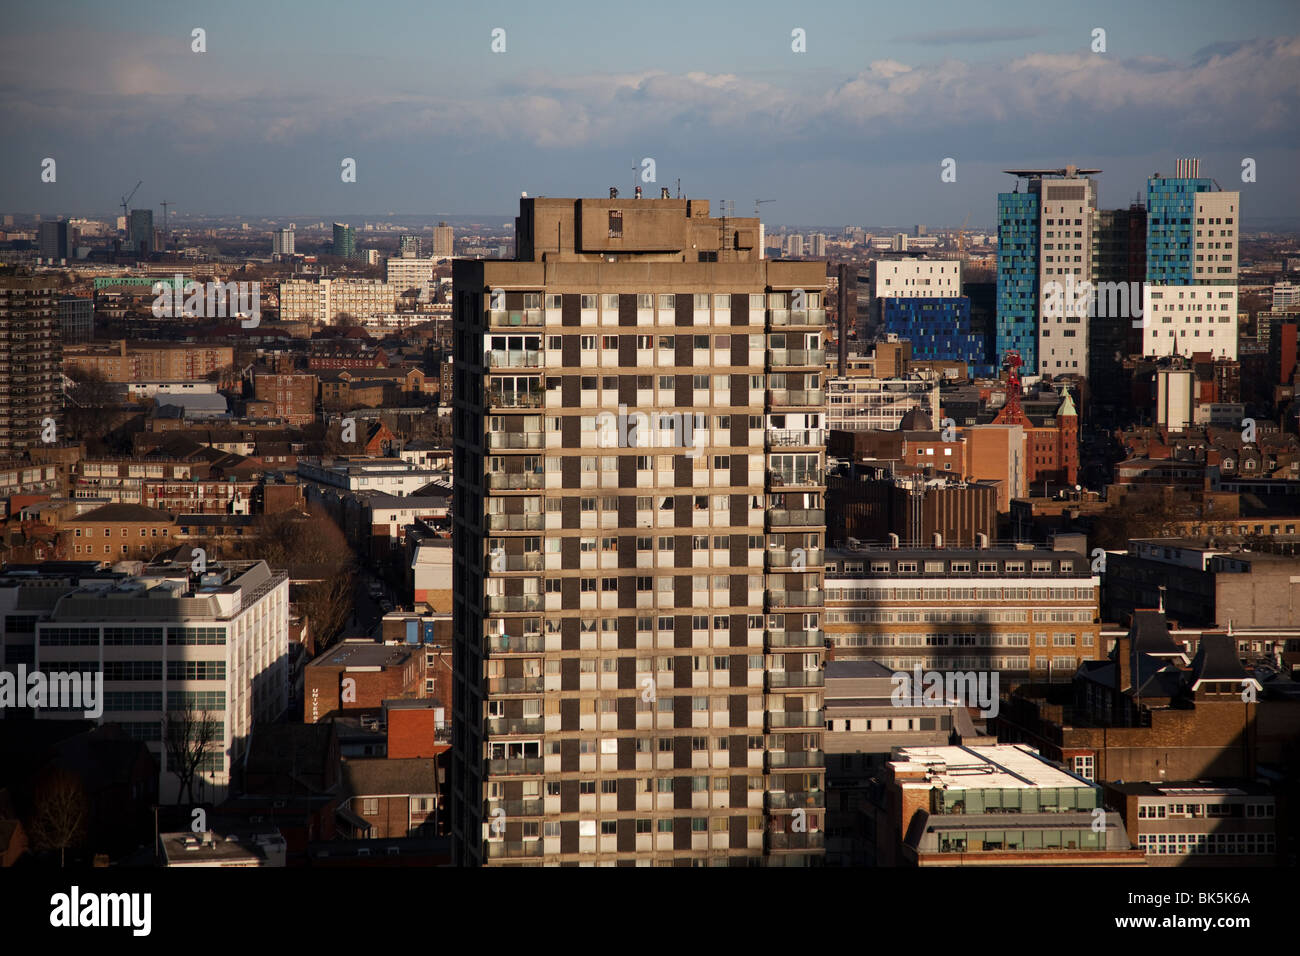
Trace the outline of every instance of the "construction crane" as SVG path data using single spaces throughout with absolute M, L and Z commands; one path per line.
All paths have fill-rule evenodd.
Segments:
M 755 216 L 756 218 L 760 216 L 760 205 L 773 202 L 776 200 L 766 199 L 755 199 Z
M 124 227 L 124 231 L 129 232 L 128 205 L 130 201 L 134 196 L 142 184 L 142 181 L 139 181 L 129 194 L 122 197 L 121 205 L 123 210 Z

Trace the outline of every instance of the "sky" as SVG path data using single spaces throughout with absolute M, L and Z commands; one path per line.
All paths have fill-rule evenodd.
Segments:
M 1154 172 L 1172 173 L 1176 156 L 1200 156 L 1202 173 L 1242 193 L 1244 227 L 1300 219 L 1300 7 L 1296 0 L 1031 2 L 927 2 L 720 0 L 465 2 L 433 0 L 265 0 L 94 2 L 6 0 L 0 52 L 0 211 L 49 215 L 110 215 L 139 179 L 134 206 L 211 215 L 382 218 L 385 214 L 514 216 L 519 195 L 602 196 L 614 185 L 626 196 L 637 181 L 656 197 L 661 185 L 695 198 L 734 201 L 737 215 L 753 215 L 755 198 L 770 199 L 761 212 L 770 225 L 993 225 L 997 192 L 1012 189 L 1006 167 L 1097 167 L 1102 207 L 1127 206 Z M 644 159 L 653 159 L 655 182 L 637 178 Z M 1242 183 L 1242 162 L 1255 160 L 1255 183 Z M 45 158 L 55 159 L 55 182 L 41 182 Z M 955 160 L 955 182 L 940 180 L 944 159 Z M 345 157 L 356 162 L 356 182 L 341 177 Z M 193 51 L 195 28 L 205 30 L 206 51 Z

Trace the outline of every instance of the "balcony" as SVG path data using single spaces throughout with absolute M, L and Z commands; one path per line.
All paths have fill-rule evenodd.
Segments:
M 485 351 L 485 364 L 491 368 L 537 368 L 543 365 L 543 354 L 540 350 L 528 349 L 498 349 Z
M 768 390 L 768 399 L 771 406 L 794 407 L 820 407 L 825 405 L 825 396 L 824 389 L 801 389 L 773 388 Z
M 767 712 L 767 725 L 769 729 L 806 728 L 822 728 L 825 724 L 824 711 L 817 710 L 813 711 L 801 711 Z
M 514 473 L 488 473 L 488 488 L 503 490 L 540 489 L 544 487 L 545 477 L 543 473 L 524 472 Z
M 488 524 L 489 530 L 498 531 L 537 531 L 542 530 L 544 523 L 544 515 L 537 513 L 526 513 L 524 514 L 494 514 L 488 516 Z
M 545 640 L 542 634 L 529 634 L 525 635 L 494 635 L 485 638 L 485 651 L 494 654 L 517 653 L 539 653 L 545 651 Z
M 516 596 L 488 595 L 487 600 L 487 609 L 489 613 L 534 611 L 541 610 L 543 602 L 541 595 L 522 595 Z
M 493 776 L 508 775 L 543 774 L 544 758 L 540 757 L 520 757 L 518 758 L 492 759 L 487 761 L 487 773 Z
M 813 447 L 824 446 L 826 442 L 827 430 L 823 429 L 769 429 L 766 433 L 767 448 L 784 447 Z
M 488 404 L 490 407 L 507 408 L 539 408 L 543 406 L 544 395 L 541 389 L 535 389 L 524 392 L 512 392 L 490 387 L 487 391 Z
M 541 693 L 544 685 L 544 680 L 542 676 L 534 676 L 490 679 L 488 690 L 490 694 L 508 694 Z M 538 726 L 533 732 L 541 732 L 541 718 L 536 718 Z M 518 732 L 530 732 L 528 731 L 514 731 Z
M 825 525 L 825 509 L 771 509 L 767 512 L 769 516 L 769 524 L 771 528 L 808 527 L 817 527 Z
M 823 807 L 825 802 L 824 791 L 820 791 L 785 793 L 779 792 L 768 792 L 766 798 L 767 808 L 773 810 L 780 810 L 804 808 L 816 808 Z
M 488 448 L 494 450 L 531 449 L 541 449 L 543 445 L 543 432 L 538 431 L 534 432 L 488 432 Z
M 766 552 L 767 558 L 767 569 L 772 570 L 798 570 L 823 567 L 825 562 L 824 550 L 818 548 L 796 548 L 788 550 L 778 549 L 770 549 Z
M 811 607 L 821 607 L 824 603 L 824 591 L 817 589 L 804 591 L 768 590 L 768 604 L 770 608 Z
M 771 367 L 822 367 L 825 363 L 825 348 L 800 349 L 773 347 L 768 350 Z
M 810 647 L 820 648 L 825 646 L 824 632 L 820 629 L 808 629 L 804 630 L 767 630 L 767 646 L 769 650 L 774 649 Z
M 543 856 L 543 845 L 541 840 L 530 840 L 526 841 L 487 841 L 488 858 L 506 858 L 539 857 Z
M 539 326 L 544 325 L 544 312 L 540 309 L 528 309 L 530 310 L 489 311 L 489 325 L 493 327 L 516 327 Z
M 489 554 L 487 561 L 490 572 L 513 571 L 540 571 L 543 567 L 543 555 L 537 552 L 511 555 Z
M 490 819 L 492 811 L 496 809 L 504 810 L 508 818 L 535 816 L 540 816 L 544 814 L 544 801 L 540 798 L 526 799 L 491 801 L 485 808 L 485 816 Z
M 825 848 L 824 831 L 814 831 L 810 832 L 798 833 L 767 832 L 768 849 L 773 851 L 818 849 Z
M 766 755 L 768 772 L 793 769 L 822 768 L 825 764 L 825 755 L 821 750 L 788 752 L 782 751 L 769 751 Z
M 823 687 L 825 683 L 825 676 L 823 671 L 770 671 L 766 673 L 768 690 L 817 687 Z
M 534 735 L 543 733 L 544 720 L 540 717 L 532 718 L 489 718 L 487 722 L 487 733 L 491 736 L 516 735 Z
M 824 484 L 824 473 L 819 469 L 801 469 L 796 471 L 786 471 L 768 470 L 768 477 L 769 487 L 774 488 L 791 487 L 818 487 Z

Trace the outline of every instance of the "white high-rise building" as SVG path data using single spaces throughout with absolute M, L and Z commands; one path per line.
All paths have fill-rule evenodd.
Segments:
M 385 315 L 395 312 L 395 287 L 386 282 L 369 279 L 295 279 L 280 283 L 280 312 L 283 321 L 308 321 L 330 325 L 340 313 L 349 313 L 363 323 L 374 316 Z
M 418 291 L 420 299 L 428 299 L 437 259 L 433 257 L 429 258 L 391 257 L 386 261 L 386 276 L 388 285 L 392 287 L 395 295 L 400 296 L 414 290 Z
M 1088 374 L 1089 326 L 1092 284 L 1096 277 L 1097 194 L 1095 181 L 1068 167 L 1060 178 L 1043 178 L 1040 183 L 1039 215 L 1040 219 L 1038 365 L 1040 371 L 1051 374 Z
M 292 228 L 274 230 L 272 234 L 272 254 L 290 256 L 295 255 L 295 234 Z
M 1145 289 L 1146 310 L 1141 322 L 1144 355 L 1154 356 L 1208 352 L 1219 358 L 1238 358 L 1238 239 L 1240 227 L 1240 192 L 1219 190 L 1212 179 L 1199 177 L 1199 160 L 1179 159 L 1174 177 L 1156 175 L 1148 180 L 1147 281 Z

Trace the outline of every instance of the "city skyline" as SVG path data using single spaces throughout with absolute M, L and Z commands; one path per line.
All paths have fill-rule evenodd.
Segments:
M 634 163 L 654 159 L 655 182 L 693 198 L 734 199 L 738 214 L 749 214 L 754 197 L 778 199 L 763 212 L 770 222 L 986 222 L 992 193 L 1008 188 L 1007 165 L 1076 163 L 1099 167 L 1099 204 L 1124 207 L 1174 155 L 1196 155 L 1226 189 L 1241 184 L 1246 215 L 1261 225 L 1296 217 L 1300 187 L 1285 171 L 1300 128 L 1294 64 L 1300 53 L 1300 16 L 1284 3 L 1259 4 L 1248 22 L 1201 4 L 1138 10 L 1111 3 L 1081 13 L 1009 4 L 998 28 L 950 3 L 943 31 L 926 29 L 934 20 L 894 9 L 861 16 L 840 3 L 799 11 L 761 3 L 742 17 L 670 6 L 647 22 L 589 5 L 558 21 L 509 5 L 483 13 L 445 10 L 435 17 L 400 2 L 349 25 L 346 42 L 328 36 L 334 21 L 301 22 L 282 11 L 257 11 L 257 30 L 245 30 L 245 5 L 193 14 L 150 3 L 130 29 L 93 5 L 66 4 L 55 27 L 49 9 L 20 8 L 0 44 L 1 112 L 23 146 L 0 154 L 0 208 L 20 213 L 69 214 L 111 211 L 133 181 L 145 180 L 136 204 L 153 208 L 168 198 L 176 214 L 317 209 L 346 217 L 412 209 L 453 216 L 509 210 L 518 191 L 534 195 L 598 195 L 611 185 L 631 190 Z M 39 181 L 46 156 L 59 163 L 55 183 Z M 1257 182 L 1240 183 L 1244 158 L 1257 161 Z M 940 182 L 941 162 L 957 160 L 956 182 Z M 356 182 L 342 182 L 339 164 L 356 159 Z M 191 51 L 195 27 L 203 28 L 205 53 Z M 792 52 L 794 30 L 803 30 L 807 53 Z M 505 29 L 503 53 L 490 51 L 496 28 Z M 1105 30 L 1106 52 L 1092 52 L 1097 28 Z

